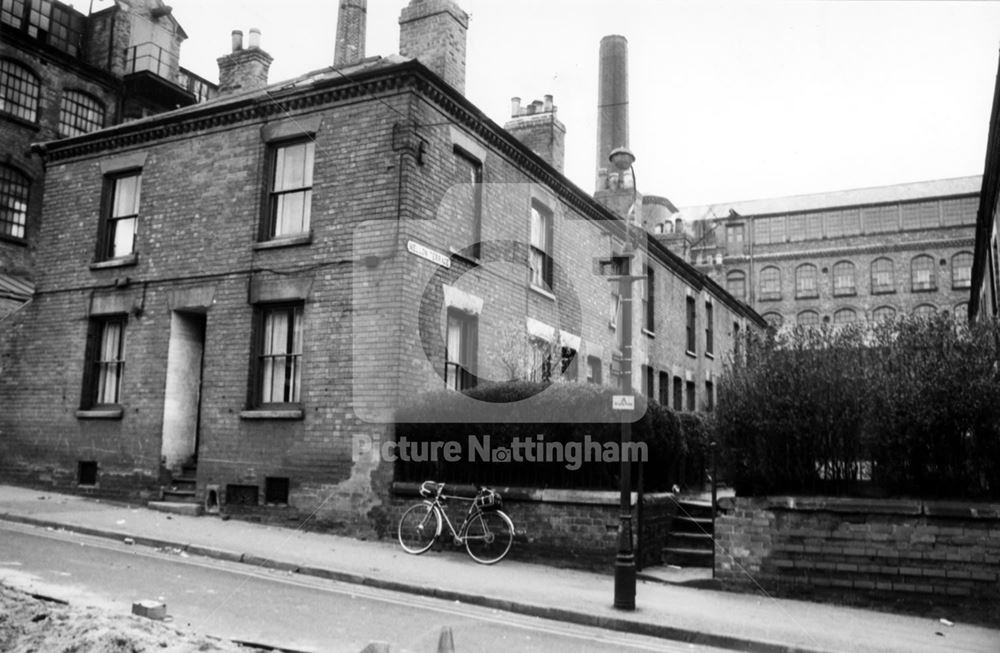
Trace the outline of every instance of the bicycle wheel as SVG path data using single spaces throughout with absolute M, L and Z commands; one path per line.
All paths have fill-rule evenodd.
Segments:
M 468 554 L 476 561 L 482 564 L 493 564 L 503 559 L 509 551 L 512 545 L 514 534 L 514 527 L 510 518 L 504 513 L 500 511 L 479 512 L 472 517 L 466 530 L 464 540 Z
M 431 503 L 425 502 L 412 506 L 403 513 L 398 526 L 398 539 L 403 549 L 412 554 L 420 554 L 428 550 L 433 544 L 440 529 L 441 523 L 441 518 L 437 511 Z

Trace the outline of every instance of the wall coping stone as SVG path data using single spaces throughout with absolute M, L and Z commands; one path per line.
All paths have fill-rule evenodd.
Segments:
M 948 517 L 969 519 L 1000 520 L 1000 504 L 964 502 L 960 501 L 926 501 L 923 505 L 923 514 L 932 517 Z
M 726 497 L 719 500 L 719 508 L 726 511 L 736 508 L 741 500 L 751 502 L 757 507 L 773 510 L 796 511 L 820 511 L 842 513 L 871 514 L 887 514 L 986 520 L 1000 520 L 1000 504 L 968 501 L 925 501 L 917 499 L 880 499 L 845 497 L 801 496 L 769 496 L 765 497 Z
M 527 502 L 576 504 L 587 505 L 602 505 L 615 506 L 619 504 L 620 494 L 616 491 L 555 489 L 526 488 L 516 487 L 493 487 L 505 500 Z M 420 484 L 416 482 L 393 482 L 391 488 L 393 494 L 401 496 L 418 496 Z M 674 502 L 676 496 L 672 493 L 648 493 L 644 495 L 645 505 L 666 504 Z M 447 486 L 446 493 L 461 496 L 475 496 L 476 488 L 471 485 L 460 484 Z M 631 497 L 631 504 L 636 505 L 638 493 L 632 492 Z

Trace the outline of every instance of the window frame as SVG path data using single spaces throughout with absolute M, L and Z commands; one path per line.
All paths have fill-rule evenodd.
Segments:
M 684 380 L 679 376 L 675 375 L 673 378 L 672 399 L 672 404 L 674 412 L 682 412 L 684 407 Z
M 850 261 L 839 261 L 832 267 L 833 277 L 833 296 L 856 296 L 857 292 L 857 284 L 856 265 Z M 849 285 L 841 285 L 840 281 L 844 279 L 849 279 Z
M 966 289 L 971 288 L 971 273 L 974 255 L 970 252 L 966 251 L 961 251 L 954 254 L 951 258 L 951 280 L 953 289 Z M 967 258 L 969 264 L 960 268 L 956 266 L 956 260 L 960 257 Z M 966 271 L 961 277 L 957 274 L 960 269 Z
M 103 128 L 106 120 L 106 107 L 102 101 L 89 93 L 78 89 L 64 89 L 60 100 L 59 115 L 59 133 L 61 137 L 69 138 L 92 132 Z M 85 122 L 89 111 L 97 114 L 100 118 L 95 122 L 90 122 L 83 127 L 69 122 Z M 95 105 L 88 107 L 83 105 L 88 101 Z M 75 108 L 75 111 L 70 111 L 71 106 Z M 67 115 L 72 121 L 66 120 Z
M 25 242 L 27 238 L 28 214 L 30 205 L 31 187 L 31 179 L 16 168 L 8 165 L 0 164 L 0 238 L 13 240 L 17 242 Z M 23 206 L 23 211 L 16 210 L 19 203 Z M 19 227 L 21 233 L 16 233 Z M 17 193 L 21 189 L 24 193 Z
M 478 316 L 469 313 L 453 307 L 448 307 L 446 317 L 446 324 L 444 362 L 444 379 L 445 387 L 460 392 L 475 387 L 478 383 L 477 371 L 478 359 Z M 458 328 L 459 338 L 458 346 L 459 350 L 457 359 L 452 357 L 453 351 L 449 345 L 453 324 Z M 451 375 L 454 367 L 455 373 Z
M 805 309 L 796 314 L 796 326 L 810 328 L 818 326 L 821 324 L 820 316 L 817 310 L 810 309 Z M 803 322 L 803 316 L 815 316 L 816 318 L 815 322 Z
M 746 273 L 741 270 L 730 270 L 726 276 L 726 289 L 729 294 L 737 299 L 744 300 L 746 299 Z M 733 284 L 739 282 L 739 294 L 734 293 L 732 288 Z
M 29 124 L 35 125 L 39 122 L 42 84 L 41 79 L 31 68 L 16 59 L 0 57 L 0 114 L 9 116 Z M 21 72 L 20 76 L 14 75 L 14 71 Z
M 832 324 L 840 326 L 854 323 L 858 321 L 858 315 L 856 310 L 850 307 L 842 307 L 834 312 L 832 319 Z M 841 316 L 849 314 L 853 317 L 848 321 L 843 321 L 837 317 Z
M 686 352 L 693 355 L 697 355 L 697 304 L 694 296 L 686 296 Z
M 655 333 L 656 329 L 655 292 L 655 273 L 652 265 L 645 265 L 645 277 L 643 285 L 644 293 L 643 300 L 644 328 L 650 333 Z
M 553 254 L 554 212 L 539 200 L 532 198 L 530 203 L 529 218 L 529 284 L 533 287 L 548 292 L 553 292 L 554 288 L 553 280 Z M 535 213 L 539 216 L 541 228 L 536 229 Z M 540 277 L 541 283 L 536 283 L 536 276 Z M 536 237 L 540 238 L 541 242 L 536 242 Z M 536 264 L 536 258 L 541 260 Z
M 711 358 L 714 354 L 714 308 L 713 304 L 710 300 L 706 300 L 705 305 L 705 355 Z
M 109 172 L 104 178 L 103 203 L 95 256 L 96 262 L 126 260 L 136 255 L 139 221 L 141 213 L 143 170 L 140 166 Z M 135 213 L 124 213 L 120 215 L 114 215 L 118 197 L 118 185 L 119 181 L 137 176 L 134 206 Z M 129 252 L 116 255 L 115 246 L 115 240 L 119 224 L 127 220 L 133 221 L 132 236 L 132 246 Z
M 818 270 L 817 266 L 811 263 L 803 263 L 795 268 L 795 296 L 797 299 L 808 298 L 815 298 L 819 296 L 819 287 Z M 811 288 L 807 288 L 805 282 L 811 280 Z
M 313 191 L 315 185 L 316 141 L 312 134 L 306 134 L 267 142 L 267 174 L 265 188 L 264 212 L 259 238 L 261 242 L 279 241 L 310 236 L 312 227 L 311 214 Z M 308 184 L 294 187 L 276 189 L 279 157 L 283 150 L 302 145 L 306 146 L 306 162 L 311 158 L 311 165 L 302 167 L 308 178 Z M 295 194 L 304 194 L 302 219 L 303 227 L 300 231 L 278 231 L 278 222 L 279 198 Z
M 302 391 L 305 333 L 305 301 L 298 300 L 260 303 L 254 305 L 253 326 L 253 337 L 251 353 L 251 378 L 247 403 L 249 410 L 263 410 L 287 408 L 302 408 Z M 291 395 L 281 401 L 265 401 L 266 368 L 265 357 L 284 358 L 285 377 L 283 399 L 289 389 L 289 376 L 291 376 Z M 281 312 L 292 315 L 287 330 L 284 354 L 277 350 L 270 352 L 266 351 L 266 340 L 268 317 Z M 271 392 L 276 388 L 272 382 Z
M 760 270 L 759 277 L 759 298 L 762 301 L 775 300 L 781 300 L 781 271 L 779 267 L 775 266 L 766 266 Z M 771 284 L 769 284 L 773 279 L 776 290 L 768 290 Z M 767 273 L 774 271 L 773 275 Z
M 602 384 L 602 362 L 600 358 L 592 355 L 587 357 L 587 382 L 590 383 L 600 385 Z
M 128 316 L 124 312 L 111 314 L 91 316 L 89 320 L 86 346 L 84 375 L 80 406 L 80 410 L 98 410 L 121 407 L 124 372 L 126 363 L 126 340 Z M 116 325 L 119 329 L 117 340 L 117 350 L 111 358 L 105 350 L 107 328 Z M 113 397 L 109 397 L 103 393 L 108 383 L 104 372 L 109 366 L 115 366 L 115 373 Z
M 938 289 L 936 263 L 934 257 L 927 254 L 920 254 L 913 257 L 910 262 L 910 280 L 911 292 L 933 292 Z M 926 271 L 928 275 L 927 281 L 918 283 L 917 278 L 917 273 Z M 923 268 L 926 262 L 926 270 L 922 269 L 918 270 L 918 264 Z
M 896 292 L 895 275 L 895 263 L 891 258 L 885 257 L 880 257 L 873 260 L 870 265 L 870 281 L 872 294 L 887 294 Z M 889 282 L 888 284 L 881 284 L 877 283 L 879 277 L 887 273 Z M 877 267 L 881 262 L 885 262 L 889 265 L 887 270 L 878 270 Z
M 473 188 L 471 226 L 471 242 L 469 246 L 470 256 L 478 260 L 481 256 L 483 197 L 483 162 L 473 154 L 458 145 L 453 145 L 453 151 L 457 165 L 467 164 L 471 169 L 471 181 L 460 182 L 472 184 Z

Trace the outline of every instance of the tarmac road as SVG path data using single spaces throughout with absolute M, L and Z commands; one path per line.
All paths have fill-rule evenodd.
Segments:
M 130 613 L 132 601 L 151 599 L 163 601 L 174 624 L 219 637 L 297 651 L 360 652 L 370 641 L 388 641 L 392 651 L 435 652 L 443 626 L 452 630 L 456 653 L 527 651 L 562 652 L 662 651 L 708 652 L 716 649 L 551 621 L 474 606 L 359 586 L 235 563 L 187 556 L 177 551 L 165 551 L 66 532 L 0 522 L 0 580 L 28 591 L 123 613 Z

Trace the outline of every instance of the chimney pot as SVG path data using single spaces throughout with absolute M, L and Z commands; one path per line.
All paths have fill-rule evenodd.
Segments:
M 232 51 L 235 52 L 241 50 L 243 46 L 243 32 L 240 30 L 232 30 Z
M 520 113 L 520 108 L 521 98 L 516 96 L 511 98 L 511 117 L 517 117 Z
M 552 112 L 553 108 L 553 95 L 547 93 L 544 97 L 543 111 L 548 112 Z
M 251 28 L 249 32 L 249 43 L 248 47 L 251 49 L 260 49 L 260 42 L 261 32 L 259 28 Z

